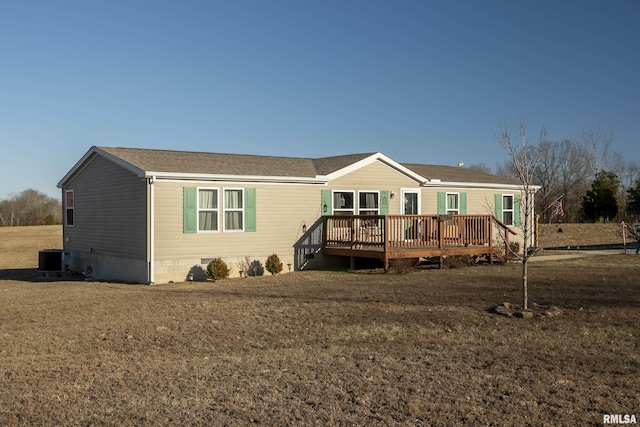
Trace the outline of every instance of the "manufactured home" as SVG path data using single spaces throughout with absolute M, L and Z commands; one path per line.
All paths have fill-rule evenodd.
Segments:
M 525 248 L 521 233 L 521 187 L 512 180 L 461 167 L 437 166 L 399 163 L 381 153 L 367 153 L 318 158 L 298 158 L 95 146 L 90 148 L 58 183 L 62 193 L 64 214 L 63 231 L 65 269 L 90 276 L 94 279 L 153 284 L 202 278 L 204 269 L 211 259 L 219 257 L 226 261 L 235 276 L 252 273 L 238 271 L 243 260 L 251 260 L 257 266 L 275 252 L 283 263 L 284 272 L 353 264 L 358 258 L 379 258 L 387 269 L 392 258 L 468 254 L 474 256 L 499 256 L 509 238 Z

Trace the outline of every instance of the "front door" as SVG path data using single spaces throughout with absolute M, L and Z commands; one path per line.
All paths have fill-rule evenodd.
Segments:
M 403 215 L 414 215 L 419 214 L 420 209 L 419 208 L 419 191 L 413 190 L 403 190 Z
M 420 189 L 403 189 L 402 192 L 403 204 L 402 211 L 403 215 L 416 215 L 420 214 Z M 418 218 L 407 218 L 403 220 L 404 224 L 404 241 L 412 241 L 419 240 L 421 232 Z

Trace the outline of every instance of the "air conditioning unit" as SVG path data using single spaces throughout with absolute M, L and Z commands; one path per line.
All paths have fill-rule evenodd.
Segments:
M 39 259 L 38 270 L 46 275 L 52 273 L 57 273 L 59 274 L 64 273 L 63 261 L 64 259 L 64 253 L 62 249 L 45 249 L 40 251 L 39 252 Z

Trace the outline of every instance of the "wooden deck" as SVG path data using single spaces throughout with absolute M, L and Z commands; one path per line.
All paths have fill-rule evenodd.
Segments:
M 352 269 L 355 265 L 355 258 L 374 258 L 383 260 L 385 271 L 388 271 L 390 259 L 411 258 L 426 258 L 439 257 L 441 267 L 444 256 L 456 255 L 487 256 L 491 263 L 495 257 L 506 257 L 505 249 L 509 246 L 509 234 L 516 234 L 508 227 L 491 215 L 338 215 L 323 217 L 324 225 L 324 232 L 322 250 L 322 254 L 349 257 Z M 505 237 L 505 243 L 500 247 L 495 245 L 498 235 Z

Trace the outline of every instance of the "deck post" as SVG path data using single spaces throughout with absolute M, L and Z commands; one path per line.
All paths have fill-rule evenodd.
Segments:
M 443 248 L 444 236 L 444 221 L 441 217 L 438 220 L 438 248 L 441 249 Z M 441 250 L 439 257 L 439 268 L 442 270 L 444 262 L 444 258 Z
M 383 236 L 383 240 L 384 262 L 384 270 L 386 274 L 389 270 L 389 238 L 390 240 L 389 233 L 389 219 L 388 215 L 384 216 Z
M 328 237 L 328 219 L 325 215 L 322 219 L 323 219 L 323 231 L 322 246 L 322 250 L 326 249 Z
M 509 233 L 505 232 L 505 262 L 509 261 L 510 253 L 511 249 L 510 248 L 509 237 Z M 525 251 L 526 249 L 526 242 L 525 244 Z M 517 253 L 516 256 L 517 258 Z
M 492 217 L 487 218 L 488 223 L 488 227 L 489 231 L 488 234 L 489 256 L 489 260 L 490 264 L 493 264 L 493 258 L 494 254 L 493 247 L 493 237 L 492 239 L 493 231 L 493 221 Z
M 355 218 L 352 216 L 350 219 L 351 240 L 351 249 L 354 249 L 355 245 L 356 237 L 355 222 Z

